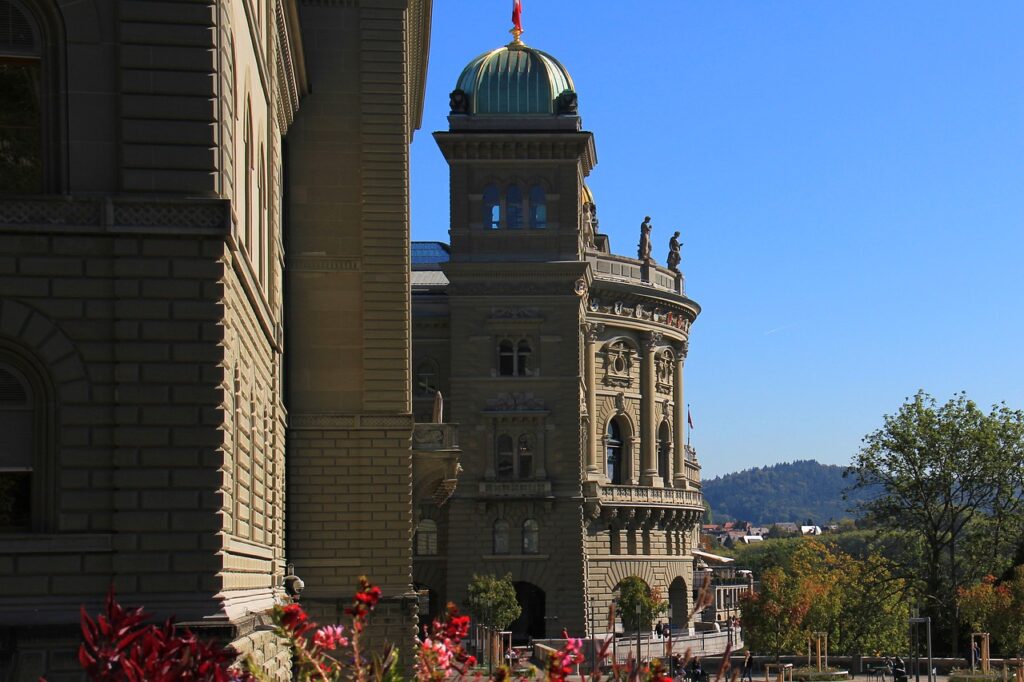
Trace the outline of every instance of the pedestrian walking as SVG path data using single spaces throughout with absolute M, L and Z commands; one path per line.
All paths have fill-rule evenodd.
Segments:
M 741 681 L 746 680 L 752 682 L 753 658 L 751 651 L 748 649 L 745 655 L 742 666 Z

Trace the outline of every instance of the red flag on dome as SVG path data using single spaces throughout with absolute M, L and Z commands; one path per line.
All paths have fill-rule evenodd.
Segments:
M 522 5 L 521 0 L 513 0 L 512 21 L 515 29 L 522 33 L 523 30 L 521 21 Z

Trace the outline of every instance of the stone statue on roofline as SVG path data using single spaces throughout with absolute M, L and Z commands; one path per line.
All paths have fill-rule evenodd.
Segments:
M 681 247 L 682 243 L 678 239 L 680 235 L 680 231 L 675 231 L 669 242 L 669 252 L 667 258 L 667 265 L 670 270 L 677 272 L 679 272 L 679 265 L 681 261 Z
M 638 247 L 638 259 L 642 261 L 650 261 L 652 252 L 651 237 L 652 227 L 650 221 L 651 217 L 646 215 L 640 227 L 641 232 L 640 241 Z

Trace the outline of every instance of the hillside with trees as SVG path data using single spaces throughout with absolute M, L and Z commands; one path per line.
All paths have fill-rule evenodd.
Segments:
M 850 485 L 850 481 L 843 478 L 844 467 L 835 465 L 823 465 L 810 459 L 745 470 L 703 481 L 704 497 L 710 506 L 714 523 L 726 520 L 745 520 L 761 526 L 776 522 L 792 522 L 804 524 L 809 518 L 819 525 L 843 518 L 852 518 L 856 515 L 850 510 L 867 494 L 859 491 L 848 500 L 843 500 L 843 493 Z

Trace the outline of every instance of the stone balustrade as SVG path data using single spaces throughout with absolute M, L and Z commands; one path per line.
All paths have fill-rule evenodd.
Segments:
M 507 481 L 480 481 L 479 486 L 479 496 L 490 498 L 546 498 L 552 496 L 551 482 L 547 480 L 511 480 Z
M 457 424 L 437 423 L 416 423 L 413 428 L 412 447 L 413 451 L 428 451 L 455 450 L 459 449 Z

